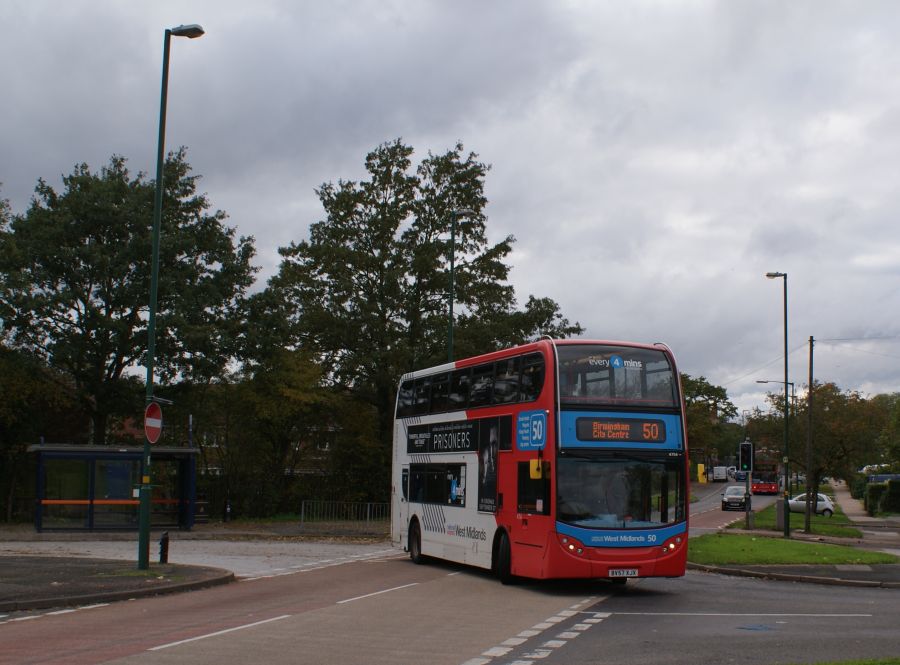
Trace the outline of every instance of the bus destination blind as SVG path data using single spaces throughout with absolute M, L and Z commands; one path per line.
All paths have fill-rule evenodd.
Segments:
M 579 441 L 600 442 L 631 442 L 662 443 L 666 441 L 666 432 L 665 423 L 658 419 L 592 417 L 586 417 L 576 419 L 576 436 Z

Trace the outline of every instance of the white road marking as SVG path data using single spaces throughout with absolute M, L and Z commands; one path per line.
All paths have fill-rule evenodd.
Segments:
M 530 638 L 538 636 L 546 630 L 581 614 L 591 614 L 593 619 L 579 620 L 571 630 L 576 632 L 565 631 L 556 635 L 554 639 L 546 641 L 537 648 L 532 648 L 530 652 L 523 654 L 522 659 L 513 661 L 510 665 L 534 665 L 534 661 L 545 658 L 552 654 L 554 649 L 560 648 L 589 628 L 609 616 L 609 613 L 584 611 L 580 609 L 586 605 L 597 602 L 602 602 L 606 598 L 588 597 L 572 606 L 567 610 L 563 610 L 528 629 L 519 632 L 517 636 L 510 638 L 483 652 L 478 657 L 467 660 L 461 665 L 487 665 L 497 658 L 508 655 L 513 649 L 526 643 Z
M 383 590 L 360 596 L 339 601 L 335 604 L 342 604 L 347 603 L 366 598 L 398 590 L 407 588 L 418 585 L 420 583 L 413 583 Z
M 245 574 L 238 576 L 238 582 L 246 582 L 318 570 L 360 561 L 370 562 L 402 558 L 398 556 L 387 556 L 388 553 L 396 553 L 392 548 L 362 555 L 355 555 L 341 558 L 312 561 L 307 563 L 294 565 L 287 568 L 275 568 Z
M 96 604 L 64 609 L 40 614 L 36 614 L 23 617 L 16 617 L 1 621 L 0 624 L 37 619 L 42 617 L 66 614 L 83 610 L 88 610 L 108 606 L 110 603 L 99 603 Z M 0 615 L 0 619 L 4 619 L 12 615 Z
M 497 657 L 501 657 L 506 655 L 513 649 L 506 647 L 494 647 L 482 653 L 482 655 L 492 658 Z
M 808 617 L 827 618 L 831 617 L 836 618 L 863 618 L 872 617 L 872 614 L 814 613 L 707 613 L 675 612 L 615 612 L 614 615 L 631 616 L 689 616 L 702 617 L 706 616 L 713 617 Z
M 153 647 L 148 649 L 148 651 L 156 651 L 184 644 L 241 630 L 289 618 L 292 615 L 282 615 L 276 617 L 219 631 L 187 639 Z

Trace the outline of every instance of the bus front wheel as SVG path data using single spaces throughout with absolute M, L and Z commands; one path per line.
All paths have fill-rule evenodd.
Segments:
M 422 555 L 421 544 L 421 535 L 418 521 L 414 521 L 409 525 L 408 538 L 408 547 L 411 559 L 414 564 L 423 564 L 426 558 Z
M 507 585 L 513 583 L 514 577 L 511 573 L 511 555 L 510 542 L 507 534 L 505 532 L 500 535 L 497 552 L 497 574 L 502 584 Z

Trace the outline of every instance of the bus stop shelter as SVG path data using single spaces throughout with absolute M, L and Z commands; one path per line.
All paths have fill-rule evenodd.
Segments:
M 139 501 L 136 491 L 142 478 L 142 447 L 132 447 L 53 444 L 31 445 L 27 450 L 37 455 L 37 471 L 35 525 L 36 531 L 51 530 L 139 530 Z M 200 449 L 183 447 L 155 447 L 152 452 L 151 528 L 177 528 L 188 530 L 194 526 L 196 505 L 196 459 Z

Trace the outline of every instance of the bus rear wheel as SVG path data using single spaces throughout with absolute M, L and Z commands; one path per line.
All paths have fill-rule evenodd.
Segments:
M 421 549 L 421 535 L 418 521 L 414 520 L 409 526 L 408 537 L 408 547 L 411 561 L 416 564 L 422 564 L 426 561 Z
M 511 573 L 511 550 L 508 536 L 505 532 L 500 535 L 498 543 L 496 563 L 497 573 L 498 577 L 502 584 L 507 585 L 514 583 L 514 577 Z

